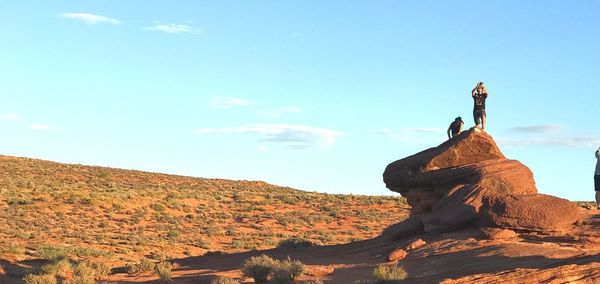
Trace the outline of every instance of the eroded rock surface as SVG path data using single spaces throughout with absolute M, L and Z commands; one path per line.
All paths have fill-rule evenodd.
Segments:
M 577 221 L 577 206 L 568 200 L 548 195 L 540 194 L 528 194 L 526 195 L 486 196 L 483 200 L 483 205 L 481 209 L 481 216 L 486 225 L 491 225 L 514 230 L 531 231 L 561 231 L 569 227 Z
M 564 225 L 572 221 L 575 210 L 573 206 L 568 206 L 561 202 L 560 206 L 541 208 L 535 202 L 551 202 L 549 197 L 539 197 L 533 176 L 529 168 L 518 161 L 506 159 L 491 136 L 477 128 L 472 128 L 438 146 L 394 162 L 387 166 L 383 176 L 384 182 L 389 189 L 404 196 L 411 207 L 411 215 L 421 221 L 425 232 L 446 232 L 481 223 L 480 212 L 485 200 L 489 201 L 494 200 L 495 204 L 511 204 L 514 208 L 503 214 L 491 214 L 502 210 L 489 211 L 486 219 L 491 225 L 513 229 L 524 228 L 528 230 L 554 230 L 557 224 Z M 508 222 L 510 218 L 520 217 L 534 219 Z M 540 209 L 540 213 L 534 215 L 533 211 Z M 517 209 L 526 215 L 518 215 Z M 504 198 L 510 199 L 503 203 Z M 522 199 L 517 196 L 527 196 Z M 558 216 L 565 216 L 561 220 Z

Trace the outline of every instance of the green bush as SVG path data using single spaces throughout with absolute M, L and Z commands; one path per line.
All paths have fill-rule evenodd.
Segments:
M 62 284 L 95 284 L 96 282 L 97 275 L 95 270 L 90 263 L 86 262 L 79 262 L 74 268 L 73 278 L 68 281 L 63 281 Z
M 100 280 L 104 279 L 110 275 L 112 270 L 110 266 L 106 263 L 100 262 L 89 262 L 90 265 L 95 272 L 95 279 Z
M 82 247 L 53 246 L 51 245 L 41 245 L 36 248 L 36 252 L 35 254 L 38 258 L 52 260 L 67 258 L 72 256 L 85 257 L 89 256 L 92 257 L 110 257 L 111 253 L 97 249 Z
M 300 276 L 304 271 L 304 265 L 300 261 L 296 260 L 292 261 L 288 256 L 288 259 L 284 261 L 278 261 L 273 272 L 273 279 L 275 283 L 290 283 L 296 278 Z
M 278 247 L 283 248 L 294 248 L 309 247 L 314 245 L 314 243 L 308 240 L 299 238 L 290 238 L 292 239 L 287 239 L 279 241 Z
M 254 279 L 256 283 L 265 283 L 271 275 L 273 279 L 273 283 L 290 283 L 304 272 L 304 266 L 300 261 L 296 260 L 292 261 L 289 257 L 284 261 L 275 260 L 266 255 L 262 255 L 257 257 L 253 257 L 245 261 L 242 267 L 242 272 L 245 277 L 250 277 Z
M 167 238 L 172 240 L 177 238 L 182 234 L 179 231 L 175 230 L 169 230 L 167 233 Z
M 155 211 L 160 212 L 164 212 L 166 210 L 165 206 L 162 206 L 164 205 L 157 203 L 155 203 L 151 205 L 151 208 Z
M 57 280 L 55 276 L 47 274 L 40 275 L 28 274 L 30 275 L 26 275 L 23 279 L 24 280 L 26 284 L 57 284 Z
M 171 279 L 173 266 L 172 263 L 165 261 L 166 262 L 161 262 L 155 266 L 156 273 L 157 273 L 161 280 L 166 281 L 170 281 Z
M 265 255 L 260 255 L 262 256 L 253 257 L 245 261 L 241 269 L 244 276 L 247 277 L 253 278 L 256 283 L 265 283 L 277 264 L 277 261 Z
M 242 282 L 238 281 L 238 280 L 223 276 L 218 276 L 212 280 L 211 283 L 212 284 L 239 284 Z
M 407 272 L 401 267 L 393 265 L 381 265 L 374 269 L 373 275 L 378 281 L 380 283 L 384 283 L 387 281 L 405 280 L 408 276 Z
M 110 267 L 104 263 L 94 263 L 86 261 L 82 261 L 74 264 L 68 259 L 62 259 L 55 262 L 55 263 L 44 265 L 41 269 L 41 273 L 38 275 L 28 275 L 30 281 L 45 281 L 51 278 L 47 276 L 52 276 L 56 280 L 57 277 L 62 280 L 60 284 L 95 284 L 97 280 L 103 279 L 110 274 Z
M 73 266 L 71 262 L 67 259 L 63 259 L 55 262 L 56 263 L 49 264 L 42 266 L 41 270 L 41 274 L 45 274 L 50 275 L 64 279 L 70 277 L 70 276 L 73 272 Z
M 153 271 L 155 268 L 155 264 L 151 261 L 145 258 L 140 261 L 141 262 L 135 263 L 130 263 L 126 265 L 127 273 L 131 275 L 135 275 L 140 274 L 147 272 Z

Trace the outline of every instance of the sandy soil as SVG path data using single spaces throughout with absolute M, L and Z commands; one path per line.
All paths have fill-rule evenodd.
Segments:
M 321 276 L 303 276 L 303 280 L 321 278 L 326 283 L 352 283 L 357 280 L 373 280 L 372 272 L 375 267 L 386 262 L 389 252 L 396 248 L 403 248 L 418 237 L 428 242 L 424 247 L 409 252 L 408 256 L 400 262 L 410 276 L 405 283 L 537 283 L 541 282 L 554 283 L 566 283 L 574 281 L 578 283 L 600 283 L 600 211 L 580 209 L 580 221 L 571 228 L 565 228 L 565 232 L 552 234 L 521 233 L 517 238 L 505 240 L 488 240 L 482 238 L 479 230 L 471 229 L 437 235 L 422 235 L 400 240 L 392 241 L 383 236 L 369 240 L 342 245 L 293 249 L 276 249 L 225 255 L 202 256 L 179 259 L 175 261 L 180 267 L 176 269 L 174 281 L 178 283 L 209 283 L 214 275 L 222 275 L 230 277 L 241 278 L 238 268 L 249 257 L 264 254 L 277 258 L 289 257 L 300 260 L 311 267 L 335 268 L 332 274 Z M 129 277 L 124 274 L 116 274 L 110 280 L 122 283 L 153 282 L 151 277 Z M 252 283 L 251 279 L 245 279 L 245 283 Z

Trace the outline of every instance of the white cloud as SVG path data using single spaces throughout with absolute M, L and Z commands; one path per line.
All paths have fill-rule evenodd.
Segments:
M 437 144 L 443 142 L 447 137 L 445 133 L 445 129 L 439 128 L 408 128 L 396 129 L 384 128 L 376 132 L 379 134 L 391 138 L 396 141 L 403 143 L 415 145 L 428 145 Z
M 289 113 L 299 113 L 303 111 L 302 107 L 290 106 L 289 107 L 285 107 L 274 109 L 275 110 L 262 111 L 261 114 L 272 118 L 277 118 Z
M 254 102 L 249 100 L 239 98 L 227 97 L 221 97 L 217 98 L 214 98 L 210 99 L 210 104 L 213 106 L 223 108 L 227 108 L 245 106 L 249 106 L 254 104 Z
M 5 113 L 1 115 L 0 114 L 0 119 L 3 120 L 10 120 L 14 121 L 16 120 L 20 120 L 20 116 L 18 114 L 14 113 Z
M 441 128 L 403 128 L 402 131 L 421 133 L 444 133 L 445 131 L 445 129 Z
M 166 24 L 162 24 L 158 22 L 154 22 L 156 23 L 152 26 L 146 27 L 141 28 L 144 30 L 153 31 L 158 31 L 162 32 L 175 34 L 186 33 L 201 33 L 202 31 L 201 29 L 197 29 L 192 26 L 185 24 L 172 24 L 174 23 Z
M 198 129 L 196 133 L 203 134 L 251 134 L 261 136 L 260 142 L 266 142 L 281 143 L 292 149 L 325 148 L 330 147 L 336 143 L 336 139 L 343 133 L 334 130 L 301 125 L 275 124 L 255 124 L 257 125 L 229 128 L 206 128 Z
M 107 17 L 105 16 L 97 15 L 89 13 L 63 13 L 61 16 L 64 18 L 78 20 L 88 24 L 95 24 L 104 23 L 115 24 L 120 24 L 120 21 L 116 19 Z
M 509 131 L 514 132 L 520 133 L 535 134 L 543 134 L 547 133 L 558 132 L 564 129 L 564 125 L 552 124 L 548 124 L 546 125 L 535 125 L 523 126 L 513 127 L 509 129 Z
M 32 125 L 28 125 L 28 128 L 33 130 L 40 131 L 48 131 L 56 129 L 53 126 L 45 124 L 30 124 Z
M 543 125 L 537 125 L 521 126 L 509 128 L 509 132 L 505 135 L 497 139 L 498 143 L 503 146 L 510 147 L 598 147 L 600 144 L 600 135 L 588 132 L 578 132 L 568 128 L 567 126 L 558 124 L 547 124 Z
M 501 138 L 497 139 L 499 144 L 504 146 L 511 147 L 529 147 L 534 146 L 557 147 L 598 147 L 600 144 L 600 136 L 594 136 L 591 135 L 587 136 L 573 136 L 551 137 L 527 138 Z

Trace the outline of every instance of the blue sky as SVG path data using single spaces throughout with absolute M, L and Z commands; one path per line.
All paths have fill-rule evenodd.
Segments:
M 597 107 L 600 49 L 600 2 L 592 1 L 176 1 L 5 1 L 0 4 L 1 31 L 0 54 L 0 153 L 74 163 L 100 165 L 206 177 L 259 180 L 312 191 L 361 194 L 392 194 L 383 184 L 381 174 L 388 163 L 444 142 L 447 125 L 457 116 L 462 116 L 469 128 L 472 124 L 470 91 L 476 82 L 485 81 L 490 93 L 488 101 L 488 130 L 508 157 L 520 160 L 533 170 L 540 192 L 576 200 L 593 200 L 594 151 L 600 146 Z

